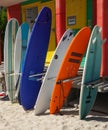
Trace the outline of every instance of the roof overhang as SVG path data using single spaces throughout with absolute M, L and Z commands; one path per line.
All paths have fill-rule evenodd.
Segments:
M 27 0 L 0 0 L 0 6 L 7 6 L 5 7 L 10 6 L 26 1 L 29 1 Z

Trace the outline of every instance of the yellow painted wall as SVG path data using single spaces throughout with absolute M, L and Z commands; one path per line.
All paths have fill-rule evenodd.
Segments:
M 85 26 L 86 26 L 86 19 L 87 15 L 86 17 L 87 13 L 86 14 L 87 10 L 87 0 L 66 0 L 66 28 L 79 29 Z
M 38 2 L 31 4 L 22 6 L 22 22 L 25 22 L 26 20 L 26 9 L 36 7 L 38 8 L 38 14 L 44 5 L 45 6 L 49 7 L 52 11 L 52 21 L 51 30 L 50 39 L 48 51 L 46 60 L 46 64 L 49 64 L 52 56 L 56 47 L 56 43 L 55 32 L 55 0 L 53 0 L 53 1 L 41 3 L 42 2 Z

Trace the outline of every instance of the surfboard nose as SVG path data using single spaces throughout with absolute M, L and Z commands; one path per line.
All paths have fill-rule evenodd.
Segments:
M 47 7 L 43 7 L 41 11 L 41 15 L 42 13 L 41 17 L 38 17 L 39 21 L 39 23 L 42 23 L 51 22 L 52 16 L 51 9 Z M 39 15 L 38 14 L 38 16 L 39 16 Z M 37 18 L 36 19 L 37 21 Z

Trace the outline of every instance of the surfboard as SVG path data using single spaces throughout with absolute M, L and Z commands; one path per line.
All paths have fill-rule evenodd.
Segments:
M 19 25 L 17 20 L 14 18 L 13 18 L 9 20 L 7 24 L 5 32 L 4 45 L 4 67 L 5 77 L 6 85 L 7 93 L 11 102 L 12 102 L 12 103 L 17 101 L 13 99 L 14 94 L 16 90 L 14 84 L 14 80 L 13 76 L 10 76 L 10 74 L 14 73 L 14 51 L 15 41 L 16 35 L 18 28 Z
M 74 79 L 77 75 L 78 70 L 84 54 L 87 48 L 88 43 L 90 35 L 90 29 L 89 27 L 85 27 L 81 29 L 76 35 L 73 39 L 67 50 L 62 62 L 61 63 L 60 69 L 59 69 L 54 86 L 50 103 L 50 114 L 58 113 L 63 105 L 69 93 L 71 88 L 72 88 L 72 83 Z
M 70 29 L 68 29 L 64 34 L 61 39 L 56 49 L 51 61 L 46 73 L 42 83 L 41 88 L 39 92 L 39 94 L 36 102 L 35 109 L 35 114 L 40 114 L 46 111 L 49 107 L 51 96 L 55 80 L 56 77 L 59 69 L 60 67 L 61 62 L 69 45 L 73 38 L 73 31 Z
M 15 84 L 16 91 L 15 95 L 14 95 L 16 99 L 18 98 L 20 83 L 20 79 L 22 71 L 24 60 L 27 47 L 27 44 L 29 39 L 30 33 L 30 29 L 28 24 L 27 23 L 23 23 L 19 28 L 16 36 L 15 45 L 15 50 L 14 55 L 15 53 L 14 62 L 14 75 L 13 75 L 15 79 L 14 79 L 15 81 L 14 86 Z
M 101 49 L 102 41 L 101 37 L 100 28 L 97 26 L 95 26 L 92 31 L 88 47 L 86 56 L 84 68 L 83 73 L 81 86 L 80 99 L 80 107 L 79 111 L 80 119 L 84 119 L 86 116 L 90 111 L 93 106 L 93 105 L 95 101 L 98 89 L 98 87 L 94 86 L 97 84 L 94 82 L 93 84 L 93 80 L 94 81 L 98 80 L 100 77 L 101 60 Z
M 40 12 L 38 16 L 35 21 L 35 23 L 32 30 L 28 44 L 28 46 L 25 57 L 24 65 L 22 71 L 21 81 L 20 90 L 20 94 L 21 104 L 25 110 L 33 109 L 39 92 L 42 81 L 38 79 L 42 78 L 42 74 L 44 69 L 45 60 L 48 48 L 49 40 L 50 36 L 51 24 L 51 11 L 49 8 L 45 7 L 40 11 Z

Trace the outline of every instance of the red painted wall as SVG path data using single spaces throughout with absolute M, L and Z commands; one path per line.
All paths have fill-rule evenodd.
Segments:
M 60 40 L 66 29 L 66 0 L 56 0 L 56 37 L 57 45 Z
M 101 28 L 102 26 L 102 36 L 103 40 L 105 37 L 107 39 L 106 43 L 102 45 L 102 63 L 101 72 L 101 76 L 108 76 L 108 0 L 97 0 L 97 23 Z
M 21 8 L 20 4 L 16 4 L 18 5 L 10 6 L 7 8 L 7 14 L 8 20 L 11 18 L 16 18 L 19 22 L 21 25 Z

